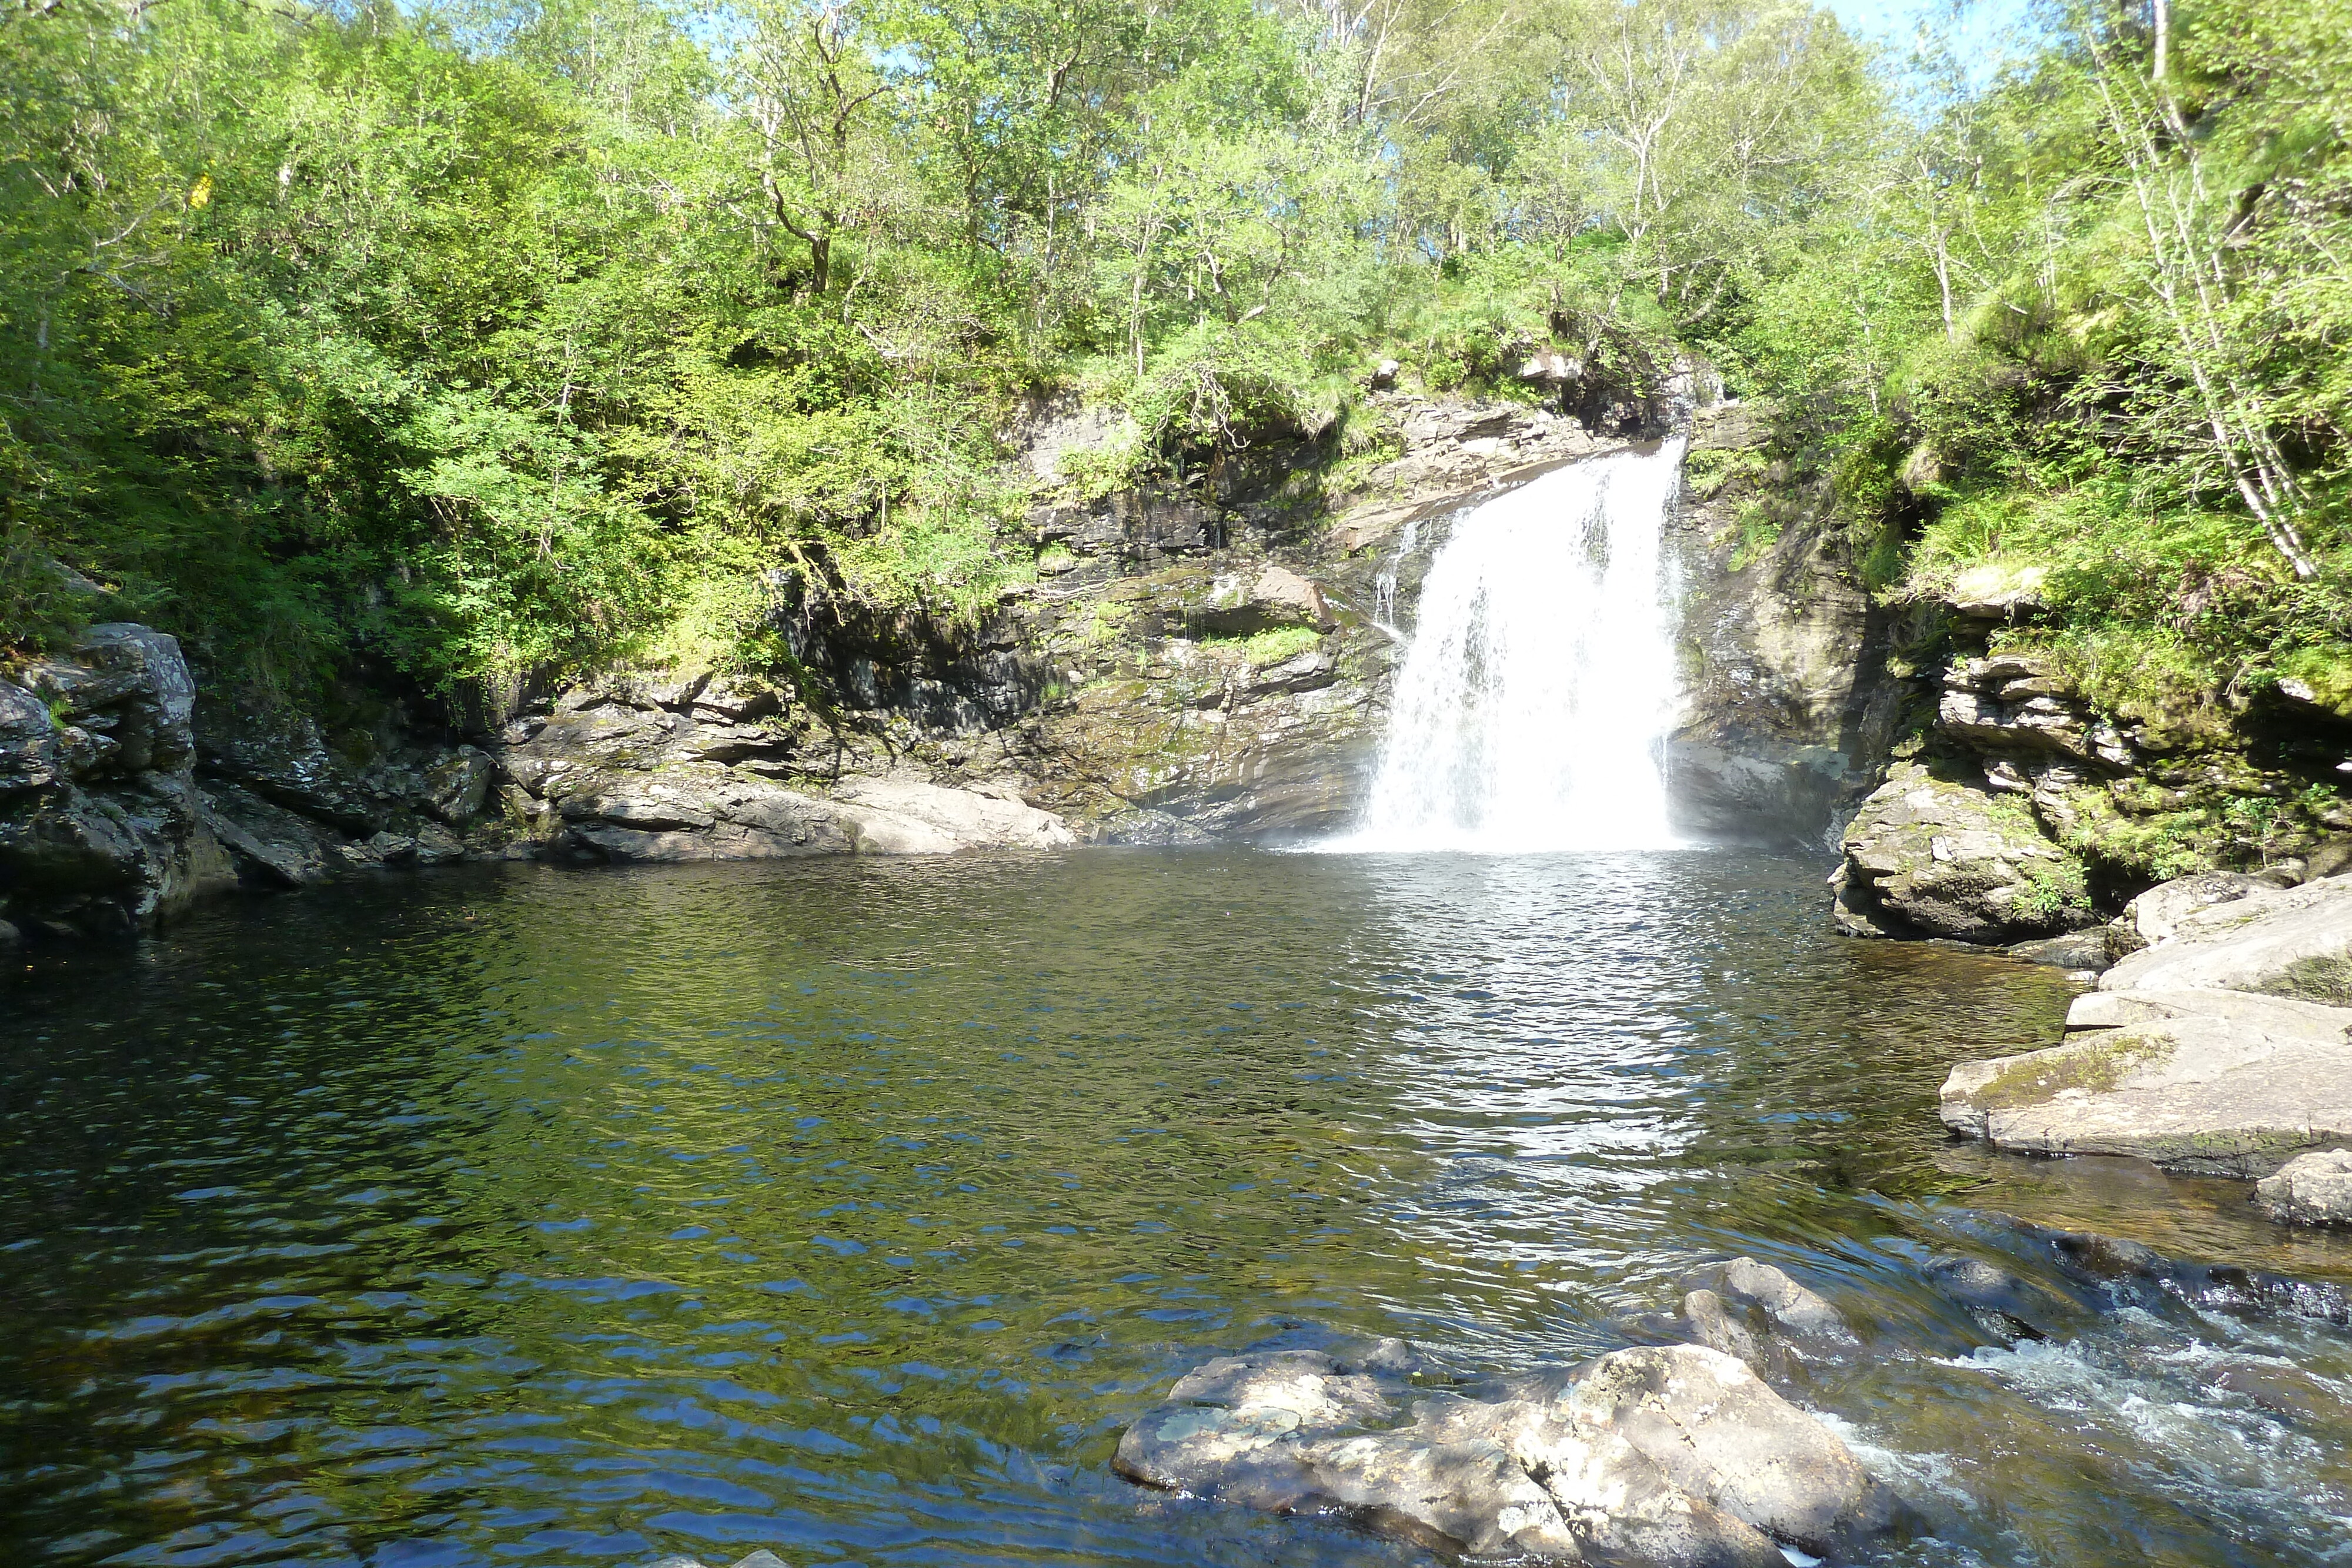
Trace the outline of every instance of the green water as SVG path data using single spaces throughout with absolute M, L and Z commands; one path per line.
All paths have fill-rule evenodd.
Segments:
M 2352 1366 L 2338 1330 L 2135 1306 L 2013 1347 L 1922 1283 L 1930 1250 L 1988 1246 L 1963 1207 L 2106 1226 L 2189 1254 L 2345 1276 L 2342 1244 L 2288 1238 L 2250 1217 L 2235 1189 L 1990 1160 L 1946 1138 L 1932 1107 L 1951 1061 L 2052 1040 L 2071 988 L 2058 973 L 1975 955 L 1830 936 L 1816 864 L 1734 851 L 1499 860 L 1093 851 L 1055 856 L 584 871 L 489 867 L 215 909 L 134 952 L 36 955 L 0 998 L 0 1531 L 23 1563 L 635 1564 L 673 1550 L 725 1561 L 758 1546 L 811 1564 L 1426 1563 L 1330 1523 L 1276 1521 L 1140 1494 L 1106 1469 L 1119 1429 L 1189 1365 L 1246 1345 L 1401 1333 L 1459 1376 L 1605 1350 L 1692 1265 L 1744 1250 L 1781 1264 L 1836 1299 L 1873 1339 L 1871 1363 L 1807 1395 L 1925 1514 L 1935 1534 L 1888 1554 L 1922 1563 L 2322 1563 L 2352 1552 L 2343 1413 Z

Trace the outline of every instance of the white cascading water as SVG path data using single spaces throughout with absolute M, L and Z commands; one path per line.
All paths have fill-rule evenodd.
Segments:
M 1447 850 L 1491 852 L 1657 849 L 1677 843 L 1667 824 L 1663 747 L 1676 706 L 1673 622 L 1662 536 L 1678 489 L 1684 442 L 1675 438 L 1652 455 L 1628 454 L 1560 468 L 1477 508 L 1459 523 L 1425 578 L 1369 805 L 1360 829 L 1329 848 L 1377 852 Z

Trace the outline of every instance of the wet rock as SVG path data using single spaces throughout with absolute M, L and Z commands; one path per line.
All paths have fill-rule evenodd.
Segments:
M 1761 1376 L 1775 1382 L 1787 1380 L 1790 1369 L 1787 1353 L 1767 1326 L 1751 1322 L 1746 1311 L 1734 1312 L 1715 1291 L 1701 1289 L 1689 1291 L 1682 1298 L 1676 1316 L 1663 1325 L 1668 1335 L 1734 1356 Z
M 2082 931 L 2013 945 L 2009 950 L 2012 956 L 2027 961 L 2080 972 L 2099 973 L 2109 967 L 2113 960 L 2110 933 L 2106 926 L 2095 926 Z
M 1804 1354 L 1822 1356 L 1859 1350 L 1861 1343 L 1836 1308 L 1821 1295 L 1802 1286 L 1780 1270 L 1743 1256 L 1698 1271 L 1681 1281 L 1685 1291 L 1706 1291 L 1716 1294 L 1730 1308 L 1760 1317 L 1766 1329 Z
M 1930 1258 L 1926 1274 L 1946 1296 L 1975 1312 L 1997 1319 L 2021 1336 L 2045 1340 L 2061 1330 L 2066 1316 L 2065 1304 L 2017 1274 L 1976 1258 L 1946 1254 Z
M 1749 410 L 1736 406 L 1700 411 L 1691 429 L 1693 453 L 1744 453 L 1731 464 L 1693 465 L 1692 489 L 1673 520 L 1673 541 L 1685 583 L 1678 632 L 1682 714 L 1667 743 L 1667 787 L 1674 821 L 1691 833 L 1816 848 L 1835 841 L 1836 828 L 1872 787 L 1900 715 L 1904 692 L 1885 673 L 1885 615 L 1863 588 L 1850 538 L 1822 507 L 1805 505 L 1768 476 L 1759 449 L 1769 434 Z M 1742 517 L 1761 505 L 1779 526 L 1779 537 L 1759 551 Z
M 1408 1342 L 1397 1337 L 1382 1337 L 1350 1352 L 1346 1361 L 1356 1370 L 1392 1377 L 1407 1376 L 1423 1370 L 1423 1359 Z
M 2352 1150 L 2338 1148 L 2298 1155 L 2255 1186 L 2255 1202 L 2265 1213 L 2281 1221 L 2306 1225 L 2352 1225 Z
M 1696 1345 L 1621 1351 L 1554 1376 L 1513 1380 L 1524 1396 L 1483 1401 L 1448 1395 L 1423 1401 L 1402 1427 L 1380 1385 L 1318 1353 L 1292 1351 L 1223 1359 L 1181 1381 L 1123 1436 L 1114 1468 L 1139 1483 L 1272 1511 L 1339 1513 L 1378 1531 L 1446 1553 L 1668 1564 L 1682 1568 L 1779 1568 L 1777 1540 L 1811 1551 L 1840 1549 L 1885 1527 L 1888 1509 L 1836 1436 L 1780 1398 L 1737 1359 Z
M 1844 860 L 1832 879 L 1839 924 L 1855 936 L 1928 935 L 1990 945 L 2094 925 L 2079 862 L 2041 833 L 2030 814 L 1997 802 L 1990 793 L 1910 762 L 1899 765 L 1869 798 L 1843 839 Z
M 1106 817 L 1095 825 L 1095 841 L 1105 844 L 1140 846 L 1160 846 L 1210 843 L 1213 836 L 1181 818 L 1163 811 L 1132 809 Z

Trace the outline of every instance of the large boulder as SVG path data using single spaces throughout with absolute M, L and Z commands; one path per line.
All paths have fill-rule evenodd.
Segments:
M 1991 945 L 2074 929 L 2095 923 L 2080 862 L 2044 835 L 2024 805 L 1916 763 L 1904 763 L 1869 798 L 1843 837 L 1844 860 L 1832 878 L 1838 921 L 1846 931 L 1860 936 L 1924 935 Z
M 1393 1402 L 1378 1380 L 1318 1353 L 1294 1351 L 1223 1359 L 1181 1381 L 1123 1436 L 1113 1468 L 1143 1484 L 1274 1511 L 1335 1511 L 1375 1531 L 1450 1555 L 1504 1556 L 1543 1562 L 1635 1562 L 1670 1568 L 1779 1568 L 1781 1542 L 1812 1552 L 1843 1551 L 1886 1526 L 1884 1496 L 1835 1434 L 1781 1398 L 1737 1358 L 1697 1345 L 1672 1345 L 1616 1351 L 1564 1377 L 1529 1377 L 1516 1397 L 1479 1401 L 1449 1395 L 1420 1402 L 1410 1423 L 1395 1427 Z
M 1601 1357 L 1568 1392 L 1565 1404 L 1580 1425 L 1616 1433 L 1656 1464 L 1683 1490 L 1783 1542 L 1819 1554 L 1834 1552 L 1885 1523 L 1885 1504 L 1867 1474 L 1837 1435 L 1783 1399 L 1738 1358 L 1701 1345 L 1625 1349 Z
M 2301 1155 L 2255 1186 L 2255 1202 L 2272 1217 L 2287 1222 L 2312 1225 L 2352 1225 L 2352 1150 L 2339 1148 Z
M 2044 1051 L 1956 1065 L 1941 1091 L 1941 1116 L 1954 1130 L 2027 1153 L 2135 1155 L 2177 1169 L 2238 1176 L 2265 1176 L 2302 1151 L 2352 1139 L 2352 879 L 2334 878 L 2292 889 L 2207 876 L 2145 893 L 2132 906 L 2132 920 L 2163 938 L 2117 962 L 2069 1011 L 2065 1041 Z
M 205 894 L 235 883 L 230 860 L 213 833 L 190 770 L 194 753 L 190 726 L 196 687 L 173 638 L 143 626 L 113 622 L 93 626 L 68 654 L 26 661 L 0 687 L 0 915 L 17 925 L 57 936 L 124 936 L 144 929 Z

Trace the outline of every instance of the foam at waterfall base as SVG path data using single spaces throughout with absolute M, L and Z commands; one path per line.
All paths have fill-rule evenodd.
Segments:
M 1314 847 L 1350 852 L 1461 852 L 1486 853 L 1656 850 L 1681 846 L 1668 825 L 1663 750 L 1676 705 L 1671 585 L 1663 533 L 1677 493 L 1684 443 L 1676 438 L 1652 453 L 1627 453 L 1557 470 L 1477 508 L 1458 524 L 1426 575 L 1366 812 L 1355 831 Z

